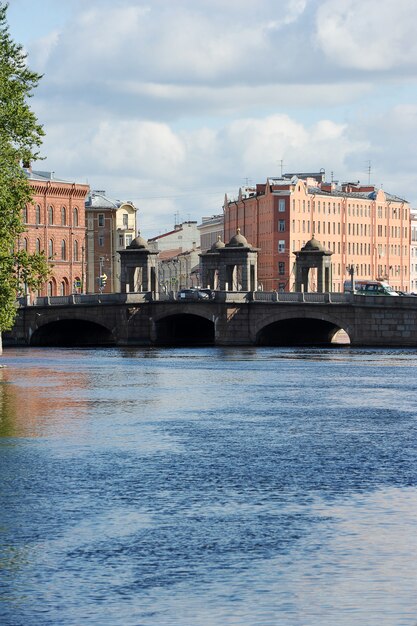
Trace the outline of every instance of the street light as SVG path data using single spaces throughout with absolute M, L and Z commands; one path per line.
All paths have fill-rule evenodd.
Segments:
M 346 268 L 347 273 L 350 275 L 351 283 L 351 290 L 353 294 L 355 290 L 354 288 L 355 284 L 354 282 L 354 278 L 355 270 L 357 274 L 358 272 L 358 265 L 349 264 Z

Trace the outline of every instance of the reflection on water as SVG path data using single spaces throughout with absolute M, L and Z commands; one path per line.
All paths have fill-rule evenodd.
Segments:
M 34 625 L 194 626 L 357 625 L 415 626 L 417 619 L 417 586 L 414 563 L 417 545 L 417 452 L 417 403 L 413 389 L 417 356 L 414 350 L 290 349 L 251 348 L 209 349 L 6 350 L 0 375 L 0 623 L 7 626 Z

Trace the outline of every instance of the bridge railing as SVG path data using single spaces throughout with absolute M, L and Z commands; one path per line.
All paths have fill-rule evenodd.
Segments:
M 265 292 L 259 291 L 257 292 L 253 292 L 253 300 L 261 302 L 290 302 L 321 303 L 345 303 L 351 301 L 351 294 L 347 293 L 326 293 L 304 292 Z
M 373 296 L 359 296 L 348 293 L 331 292 L 331 293 L 259 291 L 255 292 L 239 291 L 231 292 L 227 291 L 214 291 L 212 301 L 230 303 L 262 302 L 269 303 L 275 302 L 314 303 L 322 304 L 333 303 L 348 303 L 359 302 L 363 304 L 373 304 L 375 299 Z M 132 293 L 74 294 L 66 296 L 36 297 L 31 306 L 60 306 L 109 304 L 137 304 L 156 301 L 176 300 L 166 296 L 157 298 L 152 292 Z M 18 302 L 20 306 L 30 306 L 29 298 L 20 298 Z M 417 302 L 417 297 L 414 301 L 414 306 Z
M 95 294 L 73 294 L 66 296 L 56 296 L 36 297 L 33 303 L 34 306 L 66 306 L 76 304 L 84 305 L 111 304 L 118 304 L 131 303 L 133 304 L 146 302 L 152 300 L 152 292 L 144 292 L 142 293 L 117 293 Z M 21 305 L 27 305 L 27 302 L 22 302 Z

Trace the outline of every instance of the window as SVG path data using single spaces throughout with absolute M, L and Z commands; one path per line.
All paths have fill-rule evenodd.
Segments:
M 278 222 L 278 228 L 279 232 L 284 232 L 285 230 L 285 221 L 284 219 L 280 219 Z
M 119 235 L 119 247 L 123 247 L 124 245 L 124 239 L 123 235 Z
M 279 275 L 284 275 L 285 273 L 285 262 L 279 262 L 278 265 L 278 271 Z
M 78 261 L 79 248 L 78 241 L 76 240 L 74 240 L 73 247 L 73 259 L 74 261 Z
M 53 241 L 51 238 L 48 243 L 48 254 L 49 258 L 52 258 L 54 254 L 54 250 Z
M 285 251 L 285 240 L 279 240 L 278 245 L 278 252 L 280 253 L 284 253 Z
M 98 217 L 98 226 L 100 227 L 104 227 L 104 223 L 105 217 L 104 219 L 104 214 L 99 214 Z
M 128 226 L 128 214 L 126 213 L 124 214 L 123 215 L 123 226 L 127 228 Z
M 100 235 L 98 238 L 98 245 L 101 247 L 105 246 L 104 245 L 104 236 Z
M 25 206 L 22 211 L 22 218 L 24 224 L 28 223 L 28 210 L 27 206 Z
M 65 283 L 63 280 L 60 285 L 60 295 L 62 296 L 66 295 L 65 292 Z
M 61 209 L 61 225 L 64 226 L 65 226 L 67 222 L 66 213 L 66 207 L 62 206 Z
M 79 224 L 78 212 L 78 208 L 75 207 L 73 210 L 73 226 L 78 226 Z
M 49 206 L 48 209 L 48 224 L 51 225 L 54 223 L 53 207 L 51 206 Z
M 279 201 L 278 208 L 279 212 L 285 212 L 285 199 L 279 199 Z
M 280 292 L 284 292 L 285 290 L 285 283 L 281 282 L 280 282 L 278 286 L 278 291 Z
M 61 258 L 62 260 L 66 260 L 66 242 L 67 241 L 63 240 L 61 242 Z
M 25 238 L 23 240 L 23 250 L 27 252 L 28 250 L 28 240 L 29 239 Z
M 35 250 L 36 253 L 40 253 L 41 248 L 41 244 L 40 239 L 36 239 Z
M 132 242 L 132 235 L 126 235 L 126 246 L 129 246 Z
M 35 212 L 35 221 L 36 225 L 39 225 L 41 222 L 40 215 L 41 217 L 41 210 L 39 205 L 36 205 Z

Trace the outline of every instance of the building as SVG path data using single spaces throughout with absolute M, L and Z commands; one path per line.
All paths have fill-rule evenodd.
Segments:
M 417 294 L 417 210 L 412 210 L 410 214 L 410 227 L 411 231 L 410 250 L 410 292 Z
M 300 250 L 313 236 L 327 250 L 332 252 L 332 291 L 341 292 L 352 268 L 356 278 L 387 280 L 395 289 L 407 291 L 410 283 L 409 261 L 410 257 L 410 209 L 407 201 L 370 185 L 362 185 L 358 182 L 338 184 L 334 182 L 326 182 L 324 172 L 315 173 L 287 174 L 280 178 L 271 178 L 256 187 L 241 189 L 235 201 L 225 197 L 224 213 L 225 217 L 224 240 L 229 240 L 239 227 L 246 238 L 259 250 L 258 263 L 258 281 L 264 290 L 292 291 L 295 287 L 295 252 Z M 315 291 L 317 287 L 313 271 L 309 290 Z
M 97 190 L 90 192 L 86 198 L 85 205 L 87 232 L 87 253 L 86 292 L 91 293 L 100 291 L 107 292 L 120 292 L 120 257 L 117 251 L 125 248 L 130 245 L 137 233 L 137 209 L 131 201 L 122 202 L 118 200 L 111 200 L 106 196 L 105 191 Z
M 161 252 L 165 251 L 178 249 L 182 252 L 200 247 L 200 233 L 198 229 L 196 221 L 188 221 L 174 226 L 174 230 L 159 235 L 149 239 L 148 242 L 150 249 L 157 250 Z
M 211 249 L 212 246 L 217 242 L 219 237 L 222 241 L 224 238 L 224 215 L 222 214 L 202 218 L 202 223 L 197 226 L 200 233 L 200 242 L 201 252 L 203 253 Z
M 149 239 L 148 242 L 150 249 L 159 252 L 158 260 L 159 262 L 159 288 L 160 294 L 173 294 L 181 288 L 198 286 L 199 274 L 200 234 L 196 221 L 189 221 L 175 225 L 175 229 Z
M 199 257 L 200 249 L 193 246 L 190 250 L 182 251 L 181 249 L 169 250 L 160 252 L 158 257 L 159 287 L 160 294 L 175 294 L 179 289 L 186 288 L 196 287 L 200 285 Z
M 56 178 L 53 172 L 33 170 L 29 167 L 24 169 L 33 193 L 32 202 L 26 206 L 23 215 L 25 230 L 19 238 L 17 245 L 30 253 L 44 252 L 50 264 L 52 274 L 46 285 L 39 291 L 38 295 L 45 296 L 68 295 L 75 292 L 82 292 L 85 279 L 85 225 L 84 202 L 89 189 L 88 185 Z

